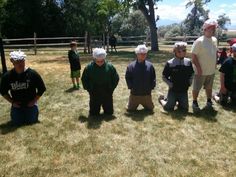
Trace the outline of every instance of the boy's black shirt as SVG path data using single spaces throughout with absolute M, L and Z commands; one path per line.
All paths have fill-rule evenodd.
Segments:
M 231 91 L 236 91 L 236 60 L 231 57 L 229 57 L 222 65 L 220 69 L 218 70 L 221 72 L 225 74 L 224 77 L 224 83 L 226 88 Z
M 3 96 L 8 94 L 10 90 L 10 94 L 14 102 L 19 102 L 22 107 L 26 106 L 26 105 L 36 97 L 36 95 L 40 96 L 45 92 L 46 88 L 44 83 L 42 79 L 38 73 L 34 70 L 29 68 L 24 71 L 24 72 L 20 74 L 16 73 L 15 69 L 13 69 L 4 74 L 1 81 L 0 88 L 0 92 Z
M 79 59 L 79 54 L 78 52 L 73 50 L 69 50 L 68 52 L 68 56 L 70 64 L 70 67 L 71 71 L 76 71 L 81 69 L 80 58 Z

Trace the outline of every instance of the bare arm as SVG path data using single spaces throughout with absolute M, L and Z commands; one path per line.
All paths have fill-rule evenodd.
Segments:
M 197 55 L 192 53 L 192 62 L 196 67 L 197 71 L 197 75 L 200 75 L 198 76 L 202 75 L 202 70 L 200 65 L 198 59 Z
M 3 95 L 3 96 L 8 102 L 12 104 L 13 107 L 20 107 L 19 102 L 15 102 L 11 97 L 9 94 L 5 94 L 7 95 Z
M 37 101 L 38 101 L 40 97 L 41 96 L 37 95 L 36 96 L 33 100 L 28 103 L 28 107 L 30 107 L 34 106 Z
M 220 89 L 220 93 L 226 94 L 227 90 L 225 87 L 224 80 L 225 82 L 224 76 L 225 78 L 225 74 L 221 72 L 220 75 L 220 82 L 221 86 Z

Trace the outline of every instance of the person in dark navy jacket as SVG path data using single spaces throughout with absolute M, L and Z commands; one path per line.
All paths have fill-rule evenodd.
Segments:
M 129 99 L 127 106 L 127 111 L 135 111 L 140 104 L 144 107 L 144 109 L 151 111 L 153 111 L 154 107 L 154 106 L 151 93 L 154 88 L 155 88 L 156 84 L 156 78 L 155 69 L 151 62 L 147 60 L 147 56 L 148 48 L 144 45 L 138 45 L 135 50 L 135 51 L 137 58 L 132 62 L 128 65 L 125 76 L 127 85 L 130 90 L 130 94 Z

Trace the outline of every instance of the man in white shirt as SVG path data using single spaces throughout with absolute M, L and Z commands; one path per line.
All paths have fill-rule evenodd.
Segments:
M 207 100 L 206 106 L 209 108 L 212 108 L 212 103 L 211 99 L 212 95 L 212 90 L 215 72 L 217 59 L 217 39 L 214 37 L 216 28 L 217 28 L 217 23 L 215 20 L 209 19 L 204 22 L 204 23 L 203 27 L 204 35 L 198 38 L 194 43 L 191 50 L 192 56 L 192 61 L 194 69 L 195 74 L 193 80 L 193 89 L 192 93 L 193 99 L 193 105 L 192 103 L 193 112 L 197 112 L 201 110 L 200 109 L 197 100 L 199 93 L 199 92 L 203 85 L 206 92 Z

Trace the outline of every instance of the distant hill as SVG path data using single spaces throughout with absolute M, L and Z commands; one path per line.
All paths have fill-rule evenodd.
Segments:
M 226 33 L 228 38 L 236 38 L 236 28 L 233 30 L 228 30 Z
M 174 20 L 164 19 L 159 19 L 161 20 L 157 21 L 157 26 L 159 26 L 157 27 L 164 26 L 176 23 L 180 23 L 181 21 Z M 231 25 L 233 24 L 230 25 L 226 27 L 230 30 L 236 30 L 236 24 Z

